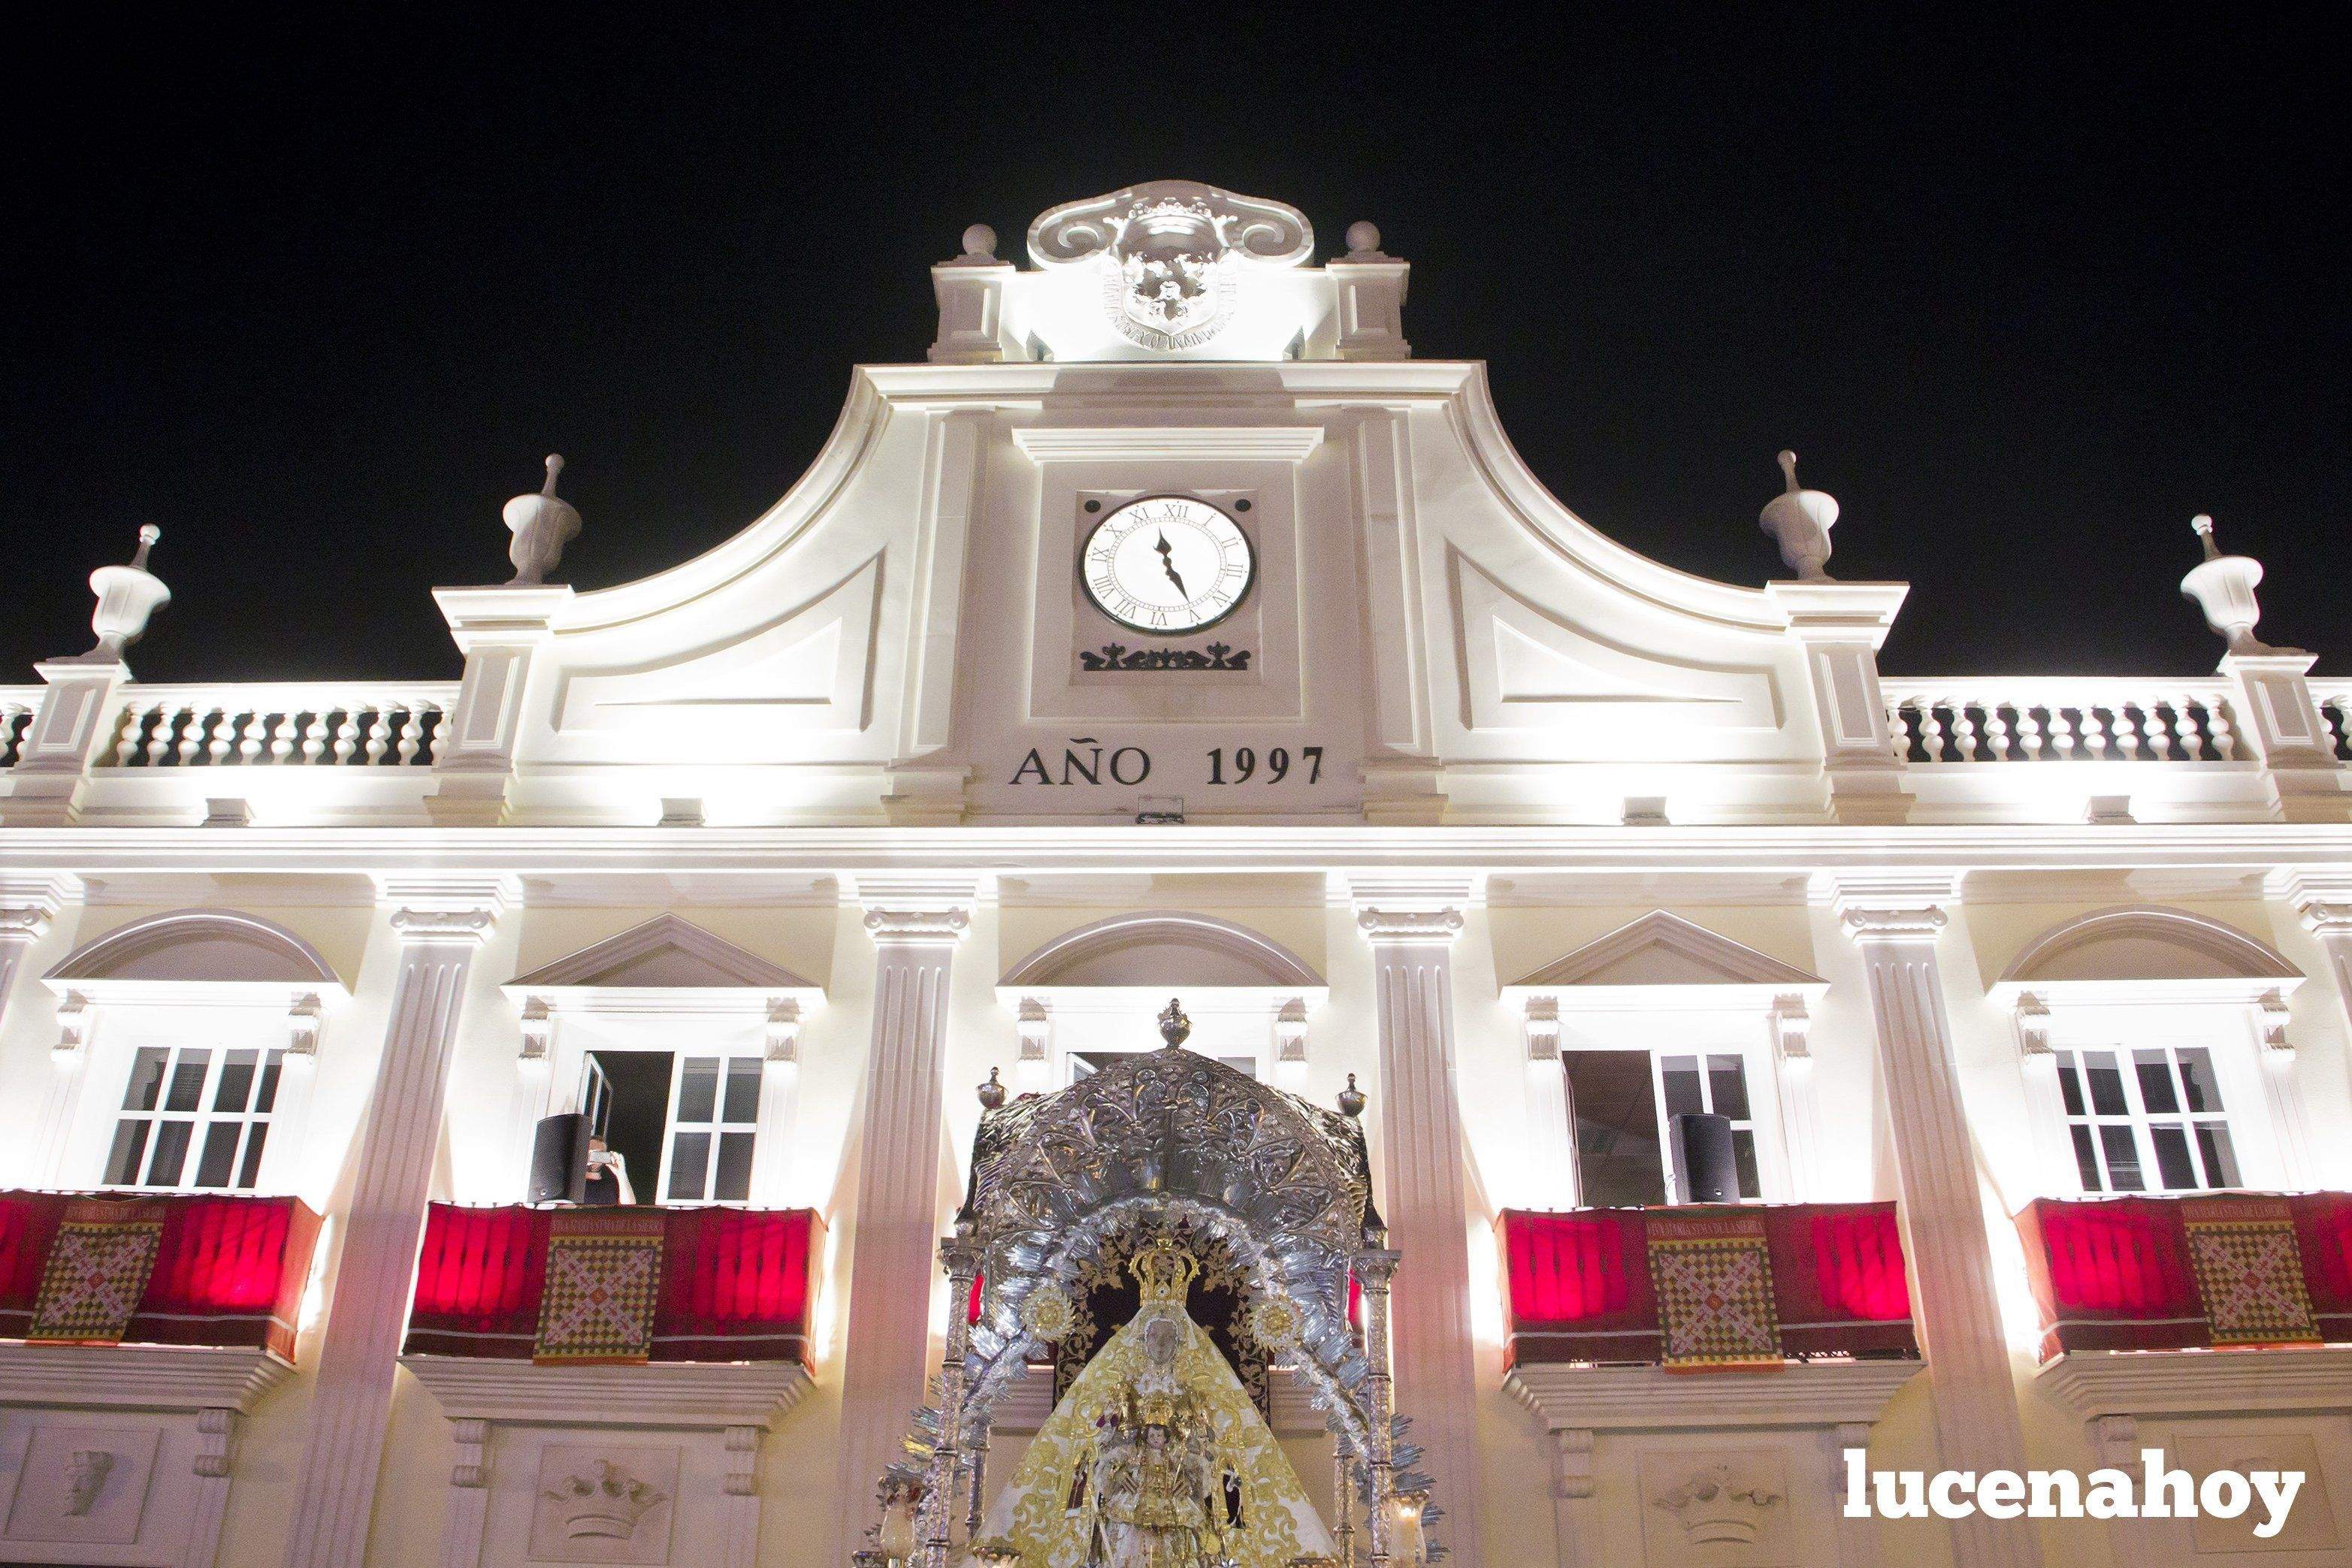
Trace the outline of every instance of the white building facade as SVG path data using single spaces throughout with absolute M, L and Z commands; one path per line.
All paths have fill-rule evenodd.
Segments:
M 1553 499 L 1514 455 L 1477 362 L 1414 360 L 1402 327 L 1408 268 L 1361 223 L 1327 261 L 1291 206 L 1164 181 L 1043 214 L 1017 266 L 977 226 L 933 273 L 940 324 L 927 363 L 860 367 L 833 438 L 792 491 L 726 544 L 650 579 L 588 592 L 546 580 L 582 519 L 548 487 L 509 505 L 514 581 L 440 589 L 463 680 L 154 686 L 131 672 L 169 556 L 96 573 L 98 642 L 0 701 L 0 1561 L 157 1564 L 842 1563 L 876 1546 L 877 1484 L 962 1335 L 969 1277 L 941 1272 L 989 1084 L 1044 1096 L 1157 1046 L 1171 996 L 1192 1019 L 1184 1050 L 1327 1108 L 1353 1084 L 1395 1277 L 1382 1345 L 1453 1563 L 2352 1563 L 2352 687 L 2257 637 L 2256 563 L 2183 538 L 2185 586 L 2226 648 L 2210 678 L 1915 676 L 1877 667 L 1906 587 L 1828 575 L 1834 501 L 1790 475 L 1762 519 L 1790 573 L 1758 589 L 1701 580 L 1640 557 Z M 2241 1521 L 1851 1520 L 1841 1512 L 1848 1447 L 1881 1468 L 2088 1470 L 2158 1447 L 2186 1469 L 2294 1468 L 2310 1478 L 2278 1538 Z M 591 1236 L 526 1200 L 535 1124 L 579 1109 L 625 1155 L 644 1223 Z M 1334 1441 L 1278 1354 L 1262 1395 L 1282 1448 L 1335 1531 Z M 997 1404 L 987 1466 L 955 1482 L 988 1501 L 1054 1401 L 1044 1365 Z M 1746 1314 L 1712 1311 L 1678 1271 L 1704 1241 L 1770 1262 Z M 963 1551 L 962 1504 L 925 1515 Z

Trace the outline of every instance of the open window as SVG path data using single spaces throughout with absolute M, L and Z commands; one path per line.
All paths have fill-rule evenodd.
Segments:
M 1629 1207 L 1689 1202 L 1696 1173 L 1687 1169 L 1676 1119 L 1685 1116 L 1720 1117 L 1727 1122 L 1732 1166 L 1729 1185 L 1739 1200 L 1759 1199 L 1763 1194 L 1744 1057 L 1737 1052 L 1671 1052 L 1627 1050 L 1572 1050 L 1562 1052 L 1581 1200 L 1586 1207 Z
M 788 1153 L 801 1019 L 823 1002 L 823 992 L 789 971 L 673 915 L 661 915 L 519 977 L 503 988 L 524 1018 L 524 1061 L 544 1063 L 545 1077 L 518 1096 L 515 1171 L 523 1175 L 537 1118 L 577 1111 L 588 1118 L 590 1134 L 620 1158 L 637 1204 L 773 1204 Z M 616 1202 L 615 1190 L 591 1181 L 590 1202 Z

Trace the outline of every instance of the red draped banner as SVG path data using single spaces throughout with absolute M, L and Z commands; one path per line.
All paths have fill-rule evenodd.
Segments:
M 1654 1227 L 1675 1230 L 1711 1217 L 1760 1226 L 1769 1264 L 1770 1306 L 1780 1354 L 1790 1357 L 1917 1354 L 1893 1203 L 1505 1212 L 1500 1219 L 1508 1284 L 1509 1357 L 1516 1362 L 1662 1363 L 1665 1357 L 1651 1251 Z

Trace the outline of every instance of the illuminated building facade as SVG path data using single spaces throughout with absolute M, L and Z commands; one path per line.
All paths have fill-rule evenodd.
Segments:
M 2256 636 L 2255 562 L 2183 538 L 2185 586 L 2228 649 L 2206 678 L 1900 676 L 1877 665 L 1906 586 L 1829 576 L 1834 502 L 1788 472 L 1761 517 L 1788 574 L 1756 589 L 1698 580 L 1643 558 L 1555 501 L 1513 455 L 1477 362 L 1412 359 L 1402 320 L 1409 269 L 1361 223 L 1327 261 L 1295 208 L 1166 181 L 1043 214 L 1016 267 L 978 226 L 933 274 L 940 327 L 927 362 L 859 368 L 834 436 L 793 489 L 726 544 L 650 579 L 587 592 L 548 580 L 582 523 L 555 481 L 508 506 L 514 581 L 441 590 L 463 680 L 155 686 L 125 662 L 162 598 L 170 546 L 94 575 L 99 643 L 0 702 L 0 1560 L 151 1564 L 843 1563 L 880 1539 L 877 1489 L 934 1375 L 1004 1285 L 941 1268 L 983 1120 L 1156 1051 L 1171 996 L 1219 1071 L 1330 1108 L 1353 1086 L 1393 1281 L 1383 1346 L 1431 1505 L 1425 1533 L 1468 1564 L 2347 1561 L 2352 1531 L 2352 688 Z M 2313 1477 L 2280 1541 L 2222 1521 L 2032 1525 L 1843 1517 L 1843 1448 L 1927 1470 L 2127 1464 L 2147 1445 L 2191 1469 L 2273 1463 Z M 527 1207 L 535 1127 L 580 1111 L 625 1160 L 635 1207 Z M 1251 1392 L 1333 1531 L 1335 1447 L 1297 1363 L 1273 1343 Z M 987 1461 L 947 1468 L 979 1519 L 1055 1402 L 1050 1355 L 992 1394 Z M 963 1503 L 923 1517 L 964 1552 Z

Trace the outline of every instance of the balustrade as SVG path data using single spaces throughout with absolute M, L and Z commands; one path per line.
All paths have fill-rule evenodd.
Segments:
M 2217 679 L 2160 683 L 2029 677 L 1946 681 L 1883 681 L 1892 747 L 1908 764 L 2092 760 L 2179 762 L 2232 761 L 2243 754 L 2224 683 Z
M 38 706 L 41 695 L 39 688 L 0 690 L 0 768 L 14 766 L 24 733 Z
M 457 701 L 455 684 L 397 685 L 350 683 L 320 685 L 269 685 L 195 687 L 141 686 L 128 690 L 110 747 L 102 747 L 96 764 L 121 768 L 257 766 L 430 767 L 436 758 L 443 723 Z
M 2352 683 L 2326 683 L 2313 682 L 2312 691 L 2331 743 L 2332 752 L 2339 763 L 2352 764 Z

